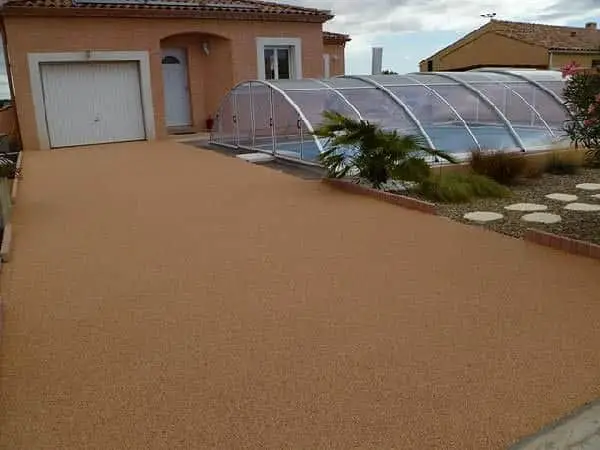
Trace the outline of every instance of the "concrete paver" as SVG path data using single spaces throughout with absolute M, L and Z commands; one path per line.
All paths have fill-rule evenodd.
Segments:
M 502 449 L 574 408 L 600 396 L 600 340 L 599 263 L 440 218 L 421 214 L 367 198 L 345 194 L 315 181 L 300 180 L 274 170 L 169 141 L 27 153 L 13 225 L 13 260 L 3 268 L 4 333 L 0 342 L 0 448 L 13 450 L 76 449 L 333 448 Z
M 545 429 L 529 438 L 525 439 L 511 448 L 511 450 L 595 450 L 600 449 L 600 402 L 595 402 L 570 415 L 547 429 Z

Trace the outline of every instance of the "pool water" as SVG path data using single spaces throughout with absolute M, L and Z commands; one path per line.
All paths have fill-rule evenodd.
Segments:
M 439 144 L 438 149 L 452 154 L 459 159 L 467 156 L 469 152 L 477 147 L 472 137 L 462 125 L 425 126 L 425 130 L 430 137 L 434 145 Z M 500 126 L 480 124 L 475 125 L 469 124 L 470 129 L 483 149 L 517 149 L 518 147 L 512 137 L 504 127 Z M 319 149 L 315 141 L 309 138 L 300 143 L 296 137 L 278 137 L 275 154 L 312 162 L 318 161 Z M 546 128 L 520 127 L 513 127 L 526 147 L 532 149 L 547 147 L 553 138 Z M 272 142 L 264 142 L 254 147 L 271 153 L 273 147 Z M 559 131 L 554 132 L 559 135 Z

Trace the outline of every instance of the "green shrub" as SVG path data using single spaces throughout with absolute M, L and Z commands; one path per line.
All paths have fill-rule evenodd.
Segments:
M 572 62 L 563 69 L 563 76 L 566 80 L 563 97 L 570 114 L 565 123 L 564 129 L 571 140 L 576 146 L 583 146 L 586 150 L 586 164 L 593 167 L 600 167 L 600 72 L 581 70 Z
M 441 151 L 431 149 L 427 147 L 420 136 L 402 135 L 394 131 L 386 131 L 376 124 L 366 121 L 349 118 L 335 112 L 324 111 L 324 123 L 314 131 L 315 135 L 325 140 L 326 150 L 318 156 L 320 162 L 327 172 L 327 176 L 331 178 L 341 178 L 354 173 L 361 178 L 369 181 L 374 188 L 378 188 L 392 178 L 407 181 L 420 181 L 427 178 L 430 173 L 430 169 L 423 155 L 428 155 L 440 157 L 450 162 L 455 162 L 451 156 Z
M 515 183 L 526 174 L 528 166 L 527 161 L 522 153 L 499 151 L 486 151 L 476 150 L 471 152 L 470 162 L 470 167 L 475 173 L 486 176 L 504 185 L 511 185 Z
M 417 189 L 419 193 L 429 200 L 437 202 L 450 203 L 458 203 L 467 202 L 477 198 L 502 198 L 510 195 L 510 191 L 505 187 L 488 177 L 473 173 L 448 173 L 431 177 L 420 184 Z
M 546 172 L 558 175 L 569 175 L 576 174 L 581 166 L 581 162 L 577 155 L 572 152 L 567 152 L 565 151 L 561 152 L 555 151 L 548 156 L 544 167 Z

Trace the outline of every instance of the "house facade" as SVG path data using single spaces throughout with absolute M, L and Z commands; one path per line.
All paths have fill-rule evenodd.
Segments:
M 296 7 L 253 0 L 43 0 L 9 0 L 2 9 L 3 31 L 8 66 L 22 143 L 25 149 L 46 149 L 100 143 L 165 138 L 172 132 L 205 130 L 222 98 L 235 84 L 249 79 L 296 79 L 339 75 L 344 73 L 344 48 L 348 36 L 322 32 L 323 24 L 333 17 L 329 11 Z
M 600 67 L 600 32 L 595 22 L 588 23 L 583 27 L 567 27 L 538 24 L 491 20 L 490 22 L 420 62 L 420 72 L 439 71 L 462 71 L 485 67 L 503 67 L 537 69 L 559 69 L 569 63 L 574 62 L 585 68 Z

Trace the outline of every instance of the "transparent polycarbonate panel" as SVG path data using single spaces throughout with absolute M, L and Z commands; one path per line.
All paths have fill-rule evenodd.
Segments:
M 434 144 L 435 148 L 454 153 L 461 153 L 468 149 L 477 148 L 477 144 L 463 123 L 447 104 L 442 101 L 435 93 L 423 86 L 419 85 L 407 86 L 389 87 L 390 91 L 406 104 L 419 121 Z
M 302 121 L 299 114 L 285 97 L 279 91 L 272 91 L 272 97 L 273 105 L 275 154 L 290 158 L 301 159 L 302 155 Z
M 339 90 L 354 106 L 360 113 L 363 119 L 377 124 L 387 130 L 397 130 L 402 133 L 407 134 L 421 134 L 416 124 L 401 106 L 390 95 L 383 91 L 375 88 L 368 90 L 351 88 Z
M 322 86 L 320 90 L 312 90 L 296 91 L 292 90 L 286 91 L 286 95 L 298 106 L 307 120 L 313 128 L 317 128 L 323 121 L 323 112 L 327 110 L 337 112 L 347 117 L 358 119 L 356 112 L 342 96 L 335 91 Z
M 393 86 L 413 85 L 417 85 L 417 82 L 403 75 L 371 75 L 373 76 L 364 77 L 370 79 L 386 87 Z
M 562 73 L 558 71 L 532 70 L 507 70 L 506 73 L 513 74 L 527 78 L 537 82 L 548 81 L 562 81 Z
M 559 98 L 564 99 L 564 93 L 565 83 L 562 81 L 540 81 L 539 84 L 547 89 L 551 91 L 559 97 Z
M 322 88 L 322 85 L 311 79 L 302 79 L 298 80 L 269 80 L 270 84 L 284 91 L 293 90 L 313 89 L 317 89 Z
M 236 145 L 236 129 L 234 120 L 235 112 L 234 96 L 231 93 L 226 96 L 221 105 L 221 109 L 218 116 L 217 122 L 217 128 L 219 137 L 218 142 L 222 144 L 231 145 Z
M 261 83 L 252 83 L 252 101 L 254 124 L 254 142 L 252 146 L 269 152 L 273 151 L 273 139 L 271 97 L 272 89 Z
M 514 84 L 510 86 L 523 97 L 527 103 L 531 104 L 534 109 L 537 110 L 549 126 L 554 130 L 562 130 L 564 122 L 567 118 L 567 114 L 566 110 L 556 99 L 533 84 Z
M 439 94 L 452 105 L 459 115 L 467 124 L 471 131 L 475 136 L 481 147 L 485 149 L 510 149 L 519 147 L 503 121 L 501 116 L 488 104 L 478 95 L 460 84 L 448 85 L 435 84 L 430 86 Z
M 319 159 L 320 149 L 315 138 L 302 121 L 301 123 L 300 136 L 302 145 L 301 150 L 301 160 L 313 163 L 318 163 Z
M 338 78 L 333 78 L 321 80 L 321 81 L 330 86 L 336 89 L 353 88 L 362 88 L 368 90 L 376 89 L 373 85 L 363 80 L 356 78 L 346 78 L 336 77 Z
M 410 76 L 414 78 L 420 82 L 429 85 L 453 85 L 458 84 L 455 82 L 447 78 L 437 75 L 430 73 L 423 73 L 419 72 L 417 73 L 411 73 Z
M 235 96 L 235 101 L 237 112 L 236 116 L 238 145 L 250 147 L 253 145 L 253 137 L 254 133 L 252 115 L 252 101 L 251 96 L 252 94 L 250 82 L 237 87 L 233 92 Z
M 473 85 L 491 101 L 509 121 L 525 145 L 532 140 L 537 146 L 541 140 L 552 140 L 552 134 L 536 110 L 511 88 L 501 83 L 477 83 Z

